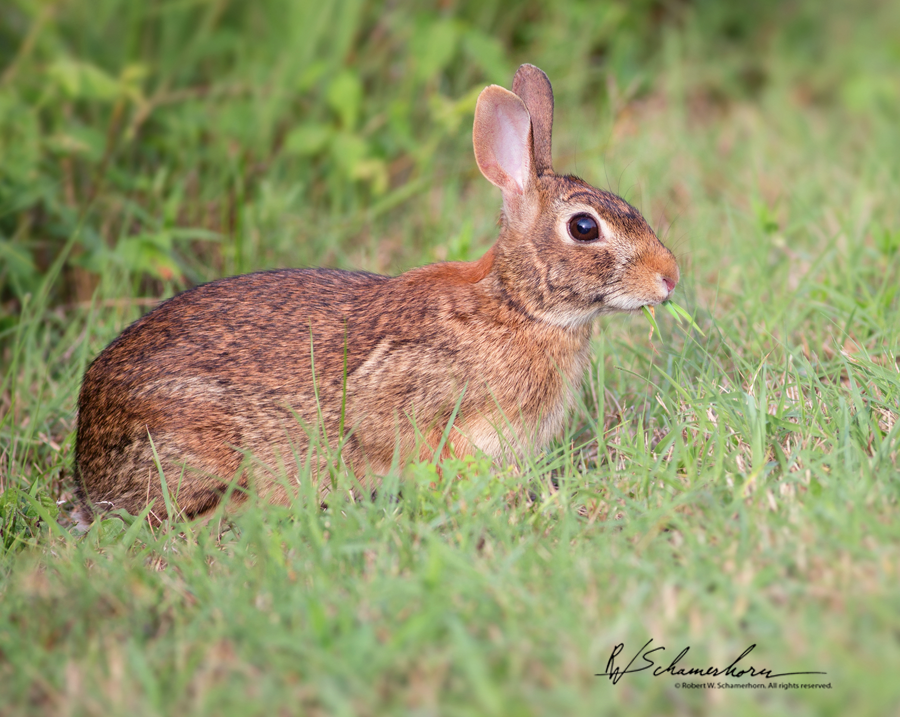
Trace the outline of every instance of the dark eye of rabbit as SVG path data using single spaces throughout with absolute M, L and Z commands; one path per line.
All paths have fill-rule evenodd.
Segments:
M 568 224 L 569 232 L 573 239 L 583 242 L 587 242 L 595 240 L 599 238 L 599 228 L 595 219 L 587 214 L 578 214 L 571 218 Z

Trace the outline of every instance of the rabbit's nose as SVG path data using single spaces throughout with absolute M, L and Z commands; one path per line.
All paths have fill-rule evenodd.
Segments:
M 666 288 L 668 296 L 672 294 L 678 281 L 667 276 L 661 276 L 662 280 Z

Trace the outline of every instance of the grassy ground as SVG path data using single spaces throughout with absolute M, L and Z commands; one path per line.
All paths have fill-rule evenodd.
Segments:
M 641 6 L 453 4 L 419 14 L 349 2 L 334 10 L 295 3 L 20 3 L 0 12 L 0 166 L 0 333 L 0 692 L 4 714 L 599 715 L 603 714 L 884 715 L 900 710 L 900 514 L 900 237 L 898 127 L 900 120 L 900 62 L 895 4 L 873 2 L 864 12 L 816 3 L 764 4 L 752 13 L 725 3 Z M 705 334 L 685 334 L 658 312 L 662 337 L 639 315 L 606 319 L 597 328 L 592 368 L 564 438 L 516 472 L 474 461 L 451 467 L 463 478 L 434 486 L 434 466 L 416 464 L 402 479 L 391 475 L 373 501 L 331 500 L 326 511 L 306 489 L 289 509 L 255 506 L 204 527 L 104 520 L 79 537 L 68 520 L 75 399 L 85 364 L 153 299 L 213 276 L 273 266 L 326 264 L 394 273 L 436 259 L 474 258 L 491 243 L 500 197 L 477 175 L 468 138 L 475 92 L 489 82 L 507 84 L 520 60 L 544 66 L 557 89 L 556 163 L 638 205 L 680 259 L 684 278 L 676 300 L 693 310 Z M 754 644 L 740 665 L 780 672 L 819 671 L 828 674 L 766 679 L 626 674 L 615 684 L 605 677 L 612 648 L 624 642 L 619 668 L 651 638 L 660 667 L 690 646 L 678 668 L 724 667 Z M 689 689 L 683 681 L 765 685 L 762 689 Z M 831 685 L 823 689 L 783 688 L 790 682 Z

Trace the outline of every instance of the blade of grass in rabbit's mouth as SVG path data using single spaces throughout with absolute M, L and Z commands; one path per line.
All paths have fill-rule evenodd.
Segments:
M 686 322 L 690 328 L 694 329 L 702 336 L 706 336 L 700 327 L 696 324 L 692 315 L 685 309 L 671 300 L 665 300 L 660 305 L 665 308 L 679 325 Z M 655 307 L 645 306 L 641 308 L 651 325 L 651 337 L 654 329 L 659 334 L 659 328 L 655 318 Z

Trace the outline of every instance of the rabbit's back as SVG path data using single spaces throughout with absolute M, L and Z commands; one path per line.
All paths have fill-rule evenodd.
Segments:
M 191 515 L 218 504 L 227 481 L 236 475 L 247 450 L 257 458 L 257 471 L 264 473 L 292 459 L 291 450 L 304 450 L 309 441 L 298 428 L 297 417 L 315 418 L 316 393 L 327 411 L 336 355 L 343 371 L 345 353 L 348 373 L 364 353 L 365 335 L 355 331 L 354 351 L 344 351 L 344 339 L 365 316 L 365 304 L 389 278 L 367 273 L 330 270 L 283 270 L 242 275 L 205 284 L 171 298 L 130 326 L 88 367 L 79 398 L 79 427 L 75 462 L 90 501 L 135 512 L 153 498 L 162 498 L 157 457 L 168 481 L 183 484 L 178 503 Z

